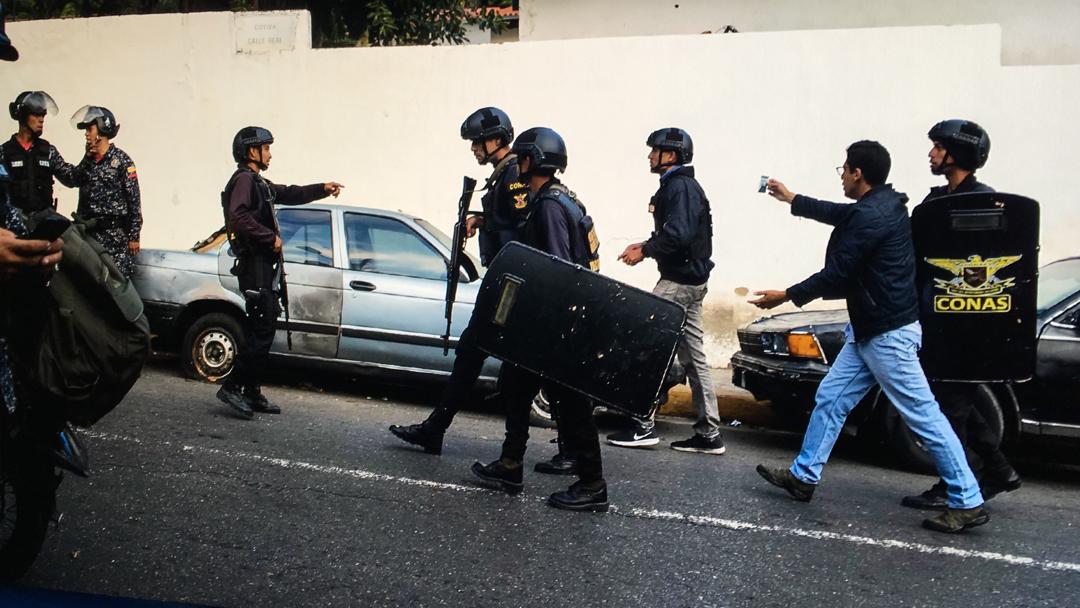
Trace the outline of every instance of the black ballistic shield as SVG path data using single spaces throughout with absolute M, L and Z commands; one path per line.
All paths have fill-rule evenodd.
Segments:
M 462 192 L 458 202 L 457 218 L 453 230 L 451 256 L 449 264 L 444 316 L 446 320 L 446 330 L 443 336 L 443 352 L 444 356 L 448 355 L 450 342 L 453 307 L 460 278 L 461 262 L 467 236 L 466 222 L 469 209 L 477 181 L 467 175 L 463 180 Z
M 1025 380 L 1032 376 L 1035 364 L 1039 218 L 1039 204 L 1032 199 L 1006 193 L 970 193 L 942 197 L 918 205 L 911 214 L 916 259 L 921 321 L 923 328 L 922 362 L 928 377 L 939 380 L 988 381 Z
M 683 329 L 686 313 L 683 306 L 518 243 L 506 244 L 490 265 L 477 297 L 475 318 L 483 321 L 475 328 L 479 348 L 490 355 L 533 372 L 550 381 L 557 382 L 596 401 L 639 418 L 651 416 Z

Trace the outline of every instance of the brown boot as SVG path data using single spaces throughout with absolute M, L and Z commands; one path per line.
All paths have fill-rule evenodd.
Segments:
M 949 508 L 934 517 L 923 520 L 922 527 L 935 531 L 949 533 L 958 533 L 964 530 L 988 523 L 990 518 L 988 512 L 981 506 L 969 509 L 959 509 Z

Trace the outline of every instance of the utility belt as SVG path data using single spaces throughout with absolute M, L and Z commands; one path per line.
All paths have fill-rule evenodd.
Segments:
M 125 215 L 105 215 L 86 217 L 80 215 L 77 213 L 72 215 L 76 222 L 84 225 L 88 231 L 94 232 L 98 232 L 116 229 L 127 229 L 129 225 L 129 218 Z

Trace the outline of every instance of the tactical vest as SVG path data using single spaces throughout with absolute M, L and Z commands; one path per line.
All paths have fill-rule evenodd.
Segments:
M 573 262 L 597 272 L 600 270 L 599 252 L 599 241 L 592 218 L 588 215 L 585 205 L 578 199 L 576 194 L 560 183 L 554 183 L 541 193 L 537 202 L 546 198 L 556 201 L 564 208 L 570 221 L 568 225 L 576 228 L 576 235 L 572 232 L 570 242 Z
M 11 201 L 14 206 L 28 213 L 45 209 L 55 209 L 55 202 L 53 196 L 53 169 L 50 162 L 50 145 L 46 140 L 39 138 L 35 140 L 29 150 L 26 150 L 13 138 L 3 143 L 3 156 L 11 177 L 10 192 Z
M 273 212 L 273 207 L 276 196 L 274 190 L 270 187 L 269 182 L 256 173 L 247 169 L 238 169 L 232 176 L 221 194 L 221 201 L 224 217 L 227 237 L 238 259 L 241 255 L 249 255 L 255 252 L 247 241 L 232 229 L 229 216 L 229 204 L 236 179 L 242 172 L 249 171 L 253 174 L 253 190 L 251 195 L 257 204 L 253 215 L 259 223 L 278 232 Z

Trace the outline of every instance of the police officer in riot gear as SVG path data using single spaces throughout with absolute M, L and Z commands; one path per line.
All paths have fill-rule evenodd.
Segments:
M 1022 480 L 1001 451 L 998 439 L 994 431 L 974 405 L 976 386 L 962 383 L 932 382 L 931 386 L 943 412 L 964 446 L 968 461 L 979 482 L 984 499 L 988 500 L 1001 493 L 1013 491 L 1020 488 Z M 928 154 L 931 174 L 945 176 L 947 184 L 931 188 L 923 203 L 948 195 L 981 192 L 994 192 L 993 188 L 978 181 L 974 173 L 987 162 L 990 149 L 990 137 L 980 125 L 966 120 L 952 119 L 936 123 L 927 134 L 933 145 Z M 940 479 L 932 487 L 919 495 L 905 496 L 901 502 L 905 507 L 930 510 L 944 510 L 947 506 L 946 484 Z
M 500 458 L 488 464 L 474 463 L 471 471 L 486 484 L 513 494 L 523 490 L 523 460 L 528 436 L 530 403 L 539 388 L 543 387 L 552 401 L 557 404 L 559 433 L 569 453 L 576 457 L 576 470 L 579 480 L 564 491 L 551 494 L 548 503 L 555 508 L 584 511 L 606 511 L 608 507 L 607 487 L 603 475 L 599 441 L 590 403 L 578 394 L 554 383 L 542 381 L 537 375 L 505 362 L 499 380 L 507 411 L 506 434 Z M 522 234 L 523 243 L 565 260 L 589 267 L 594 251 L 585 233 L 578 229 L 586 215 L 584 208 L 554 175 L 567 167 L 567 151 L 562 137 L 553 130 L 541 127 L 527 130 L 515 140 L 512 150 L 517 155 L 521 179 L 528 185 L 531 199 L 530 210 Z M 557 349 L 551 349 L 550 356 L 559 356 Z
M 708 199 L 694 176 L 694 168 L 688 165 L 693 159 L 693 143 L 688 133 L 680 128 L 665 128 L 653 132 L 647 139 L 651 172 L 660 175 L 660 187 L 650 201 L 649 210 L 654 220 L 654 231 L 647 241 L 629 245 L 618 258 L 631 267 L 649 256 L 657 261 L 660 278 L 652 293 L 683 305 L 687 311 L 685 332 L 680 339 L 677 351 L 679 362 L 686 371 L 698 416 L 693 437 L 670 444 L 674 450 L 719 455 L 726 450 L 720 434 L 720 422 L 715 392 L 704 349 L 702 305 L 712 267 L 712 217 Z M 658 443 L 653 420 L 648 420 L 629 430 L 607 436 L 608 444 L 624 447 L 647 447 Z
M 282 242 L 274 213 L 274 204 L 300 205 L 324 198 L 329 195 L 338 196 L 343 186 L 336 182 L 319 183 L 303 186 L 283 186 L 272 183 L 260 174 L 268 168 L 272 157 L 270 147 L 274 140 L 272 134 L 265 128 L 252 126 L 241 129 L 233 139 L 232 155 L 238 166 L 221 194 L 226 231 L 236 260 L 232 272 L 238 277 L 239 289 L 245 300 L 247 316 L 244 326 L 244 340 L 234 369 L 217 393 L 217 397 L 244 417 L 250 419 L 258 412 L 276 414 L 281 412 L 280 407 L 269 402 L 261 391 L 258 372 L 265 366 L 275 333 L 274 324 L 281 311 L 279 300 L 284 277 Z
M 10 188 L 11 204 L 27 213 L 56 208 L 56 201 L 53 195 L 53 183 L 54 177 L 67 187 L 76 186 L 76 167 L 66 162 L 54 146 L 42 137 L 46 117 L 49 113 L 56 114 L 57 106 L 50 96 L 43 91 L 26 91 L 21 93 L 9 105 L 9 116 L 19 124 L 18 132 L 0 146 L 0 155 L 11 178 Z
M 119 126 L 113 113 L 104 107 L 87 105 L 77 111 L 70 120 L 74 127 L 85 132 L 87 156 L 74 171 L 73 179 L 80 189 L 76 220 L 86 224 L 88 234 L 102 245 L 125 276 L 131 277 L 134 271 L 134 257 L 139 252 L 142 226 L 141 197 L 137 172 L 133 159 L 110 142 L 118 134 Z
M 479 164 L 493 164 L 494 168 L 485 185 L 485 193 L 481 200 L 483 213 L 468 217 L 469 237 L 479 231 L 481 261 L 486 267 L 506 243 L 522 240 L 520 233 L 531 207 L 526 186 L 519 178 L 517 155 L 511 152 L 514 130 L 509 117 L 499 108 L 485 107 L 470 114 L 460 126 L 461 139 L 471 142 L 471 150 Z M 467 399 L 487 356 L 474 345 L 473 317 L 459 339 L 453 369 L 439 404 L 424 422 L 406 426 L 392 425 L 389 430 L 404 441 L 422 447 L 427 453 L 440 454 L 445 433 L 462 403 Z M 546 473 L 573 474 L 573 458 L 565 454 L 560 443 L 560 452 L 552 460 L 538 463 L 535 470 Z

